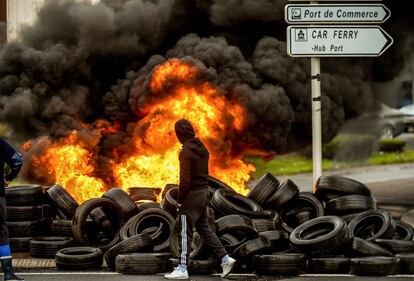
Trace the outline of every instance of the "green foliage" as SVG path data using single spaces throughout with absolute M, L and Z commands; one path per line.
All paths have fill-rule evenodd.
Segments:
M 382 152 L 401 152 L 406 144 L 406 141 L 399 139 L 383 139 L 378 141 L 378 150 Z
M 341 144 L 344 140 L 344 138 L 340 136 L 337 136 L 328 143 L 323 145 L 322 150 L 322 154 L 324 159 L 328 159 L 332 160 L 335 156 Z
M 373 154 L 368 161 L 368 164 L 373 165 L 381 165 L 386 164 L 403 163 L 414 162 L 414 151 L 410 150 L 404 150 L 400 153 L 395 153 L 389 152 L 385 153 L 381 152 Z

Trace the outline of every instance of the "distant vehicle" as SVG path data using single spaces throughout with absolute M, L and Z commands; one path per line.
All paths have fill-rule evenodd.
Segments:
M 412 104 L 404 106 L 399 110 L 402 112 L 406 115 L 404 120 L 405 126 L 405 131 L 408 132 L 414 132 L 414 105 Z
M 405 131 L 405 122 L 407 119 L 407 114 L 400 110 L 392 108 L 378 101 L 374 101 L 370 107 L 359 117 L 350 120 L 341 128 L 340 133 L 353 134 L 364 134 L 373 135 L 379 138 L 379 139 L 392 138 L 396 137 Z

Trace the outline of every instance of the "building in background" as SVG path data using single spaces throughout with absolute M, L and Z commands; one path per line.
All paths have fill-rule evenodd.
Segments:
M 33 23 L 36 19 L 37 13 L 41 6 L 47 1 L 57 1 L 55 0 L 0 0 L 0 44 L 17 39 L 21 30 L 25 25 L 29 25 Z M 77 0 L 80 1 L 86 1 L 94 3 L 100 0 Z

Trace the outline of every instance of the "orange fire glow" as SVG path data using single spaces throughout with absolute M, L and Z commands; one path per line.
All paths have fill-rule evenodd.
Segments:
M 158 187 L 162 188 L 169 183 L 178 183 L 179 171 L 179 165 L 178 156 L 181 146 L 174 133 L 174 123 L 181 118 L 187 118 L 195 127 L 197 136 L 205 143 L 210 153 L 210 174 L 218 178 L 231 186 L 240 193 L 246 194 L 248 190 L 245 185 L 251 174 L 255 170 L 254 166 L 241 160 L 239 155 L 232 155 L 232 143 L 228 135 L 236 135 L 242 132 L 245 126 L 245 109 L 238 103 L 229 101 L 214 87 L 207 82 L 189 82 L 196 76 L 198 69 L 177 59 L 172 59 L 156 67 L 152 73 L 149 89 L 154 95 L 161 92 L 166 97 L 158 99 L 139 111 L 146 113 L 135 125 L 137 133 L 133 139 L 134 151 L 122 156 L 114 151 L 110 173 L 114 185 L 121 187 L 126 191 L 131 187 Z M 93 150 L 77 141 L 75 131 L 68 138 L 51 145 L 43 156 L 35 159 L 35 165 L 48 167 L 48 174 L 58 183 L 66 188 L 78 202 L 94 197 L 100 196 L 109 187 L 98 177 L 94 175 L 96 162 Z M 119 124 L 114 125 L 104 120 L 99 120 L 92 125 L 102 134 L 116 133 L 120 128 Z M 165 84 L 173 80 L 175 86 L 165 91 Z

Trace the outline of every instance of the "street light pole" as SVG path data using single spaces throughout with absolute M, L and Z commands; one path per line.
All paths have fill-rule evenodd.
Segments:
M 311 57 L 311 86 L 312 108 L 312 148 L 313 170 L 313 191 L 316 192 L 316 185 L 317 181 L 322 174 L 322 139 L 321 104 L 321 92 L 320 69 L 320 57 Z M 318 1 L 311 1 L 310 4 L 318 4 Z

